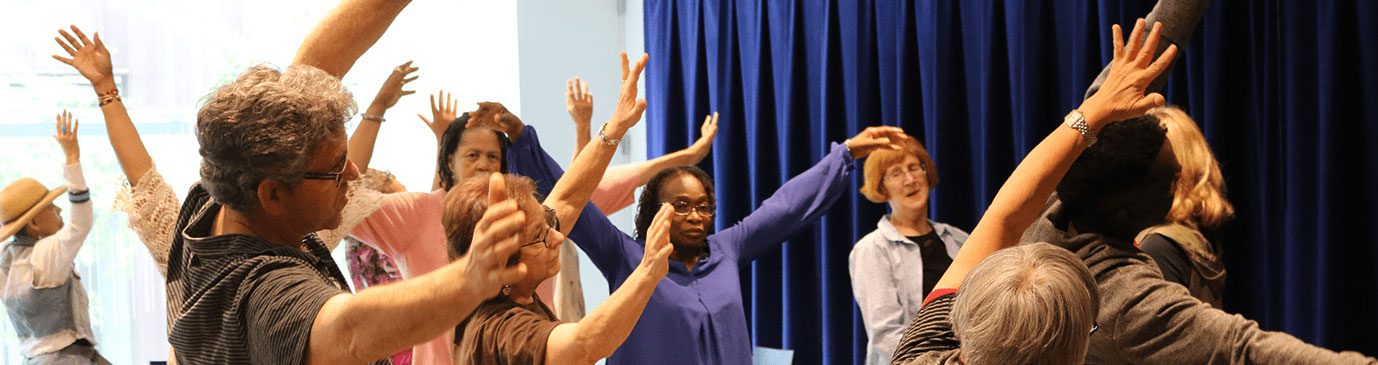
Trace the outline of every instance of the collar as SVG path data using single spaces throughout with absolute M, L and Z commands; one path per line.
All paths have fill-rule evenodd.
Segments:
M 917 244 L 909 239 L 898 231 L 890 221 L 890 214 L 883 215 L 877 224 L 877 229 L 886 240 L 893 242 L 901 242 L 911 244 Z M 926 220 L 930 225 L 935 233 L 941 238 L 948 236 L 947 226 L 934 221 L 930 219 Z
M 320 252 L 328 252 L 314 232 L 302 237 L 303 248 L 310 250 L 310 254 L 300 249 L 271 243 L 258 237 L 240 234 L 232 234 L 209 236 L 216 217 L 223 205 L 208 199 L 192 217 L 180 234 L 180 238 L 186 242 L 185 246 L 194 255 L 211 257 L 236 255 L 255 256 L 284 256 L 298 258 L 314 265 L 321 263 Z

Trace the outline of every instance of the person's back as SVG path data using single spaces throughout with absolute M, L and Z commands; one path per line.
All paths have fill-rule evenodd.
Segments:
M 1048 242 L 1061 246 L 1077 254 L 1096 277 L 1101 299 L 1098 320 L 1100 330 L 1092 336 L 1087 358 L 1088 363 L 1313 363 L 1317 364 L 1374 363 L 1373 359 L 1354 353 L 1338 353 L 1310 345 L 1284 333 L 1263 331 L 1256 322 L 1221 311 L 1193 297 L 1185 287 L 1165 280 L 1153 260 L 1134 246 L 1131 240 L 1138 232 L 1163 220 L 1171 203 L 1172 185 L 1176 167 L 1171 162 L 1171 149 L 1164 148 L 1165 132 L 1156 117 L 1147 116 L 1108 125 L 1100 132 L 1100 141 L 1086 150 L 1072 166 L 1057 189 L 1058 201 L 1051 202 L 1047 212 L 1025 233 L 1024 240 Z

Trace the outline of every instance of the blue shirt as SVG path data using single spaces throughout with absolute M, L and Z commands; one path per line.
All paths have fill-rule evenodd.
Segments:
M 671 260 L 666 278 L 659 283 L 629 337 L 608 360 L 608 364 L 751 364 L 752 348 L 739 279 L 741 268 L 760 255 L 779 246 L 785 239 L 814 223 L 847 191 L 854 162 L 844 145 L 834 144 L 829 154 L 817 164 L 784 184 L 756 210 L 740 222 L 707 237 L 710 256 L 701 259 L 691 271 L 681 262 Z M 643 258 L 643 243 L 620 231 L 592 204 L 587 204 L 569 234 L 603 274 L 613 290 L 619 288 Z M 522 134 L 510 147 L 508 153 L 509 172 L 535 179 L 538 191 L 547 195 L 564 171 L 541 147 L 535 129 L 528 125 Z
M 849 270 L 854 295 L 860 310 L 868 338 L 866 365 L 882 365 L 891 363 L 891 357 L 906 328 L 918 314 L 928 293 L 923 292 L 924 274 L 923 255 L 920 245 L 901 234 L 891 223 L 888 215 L 879 220 L 876 230 L 862 237 L 853 248 L 849 256 Z M 944 247 L 947 255 L 954 258 L 960 247 L 968 237 L 968 233 L 949 225 L 928 220 Z

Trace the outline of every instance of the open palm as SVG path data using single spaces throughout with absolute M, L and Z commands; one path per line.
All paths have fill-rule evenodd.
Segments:
M 94 41 L 88 38 L 80 29 L 73 25 L 69 34 L 66 30 L 59 30 L 60 37 L 55 37 L 55 41 L 64 49 L 71 58 L 62 57 L 54 54 L 53 58 L 74 68 L 84 77 L 94 84 L 110 79 L 113 75 L 110 55 L 100 38 L 99 33 L 94 34 Z

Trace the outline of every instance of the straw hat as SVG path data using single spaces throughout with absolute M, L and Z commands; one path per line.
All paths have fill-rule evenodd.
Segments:
M 42 208 L 68 190 L 65 186 L 50 190 L 34 179 L 26 177 L 9 184 L 0 193 L 0 222 L 3 222 L 3 228 L 0 228 L 0 241 L 6 241 L 18 232 L 40 212 Z

